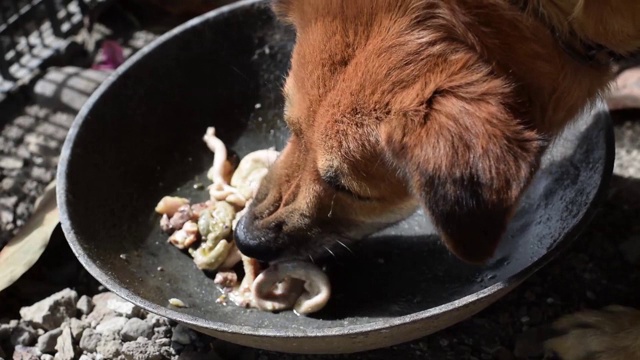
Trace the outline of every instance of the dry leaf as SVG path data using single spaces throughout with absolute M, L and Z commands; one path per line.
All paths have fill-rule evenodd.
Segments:
M 4 290 L 16 281 L 36 263 L 48 245 L 51 234 L 59 222 L 59 213 L 57 208 L 56 193 L 56 184 L 54 180 L 45 190 L 44 193 L 36 202 L 35 209 L 31 217 L 14 238 L 10 240 L 6 246 L 0 252 L 0 291 Z

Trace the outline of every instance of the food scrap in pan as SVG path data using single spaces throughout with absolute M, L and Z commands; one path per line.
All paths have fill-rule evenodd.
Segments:
M 227 158 L 227 149 L 223 142 L 216 136 L 214 127 L 209 127 L 202 139 L 214 154 L 213 164 L 206 176 L 212 182 L 208 189 L 210 198 L 207 202 L 193 204 L 186 198 L 164 196 L 154 210 L 161 215 L 160 228 L 169 235 L 168 242 L 179 249 L 188 251 L 199 270 L 216 272 L 214 283 L 224 292 L 215 302 L 225 304 L 228 300 L 238 306 L 269 311 L 292 310 L 301 315 L 317 312 L 325 306 L 331 294 L 329 279 L 325 273 L 313 264 L 301 261 L 292 261 L 273 264 L 263 270 L 259 262 L 240 253 L 233 239 L 233 230 L 256 194 L 262 180 L 279 155 L 274 149 L 259 150 L 246 155 L 235 170 Z M 233 269 L 242 262 L 243 276 Z

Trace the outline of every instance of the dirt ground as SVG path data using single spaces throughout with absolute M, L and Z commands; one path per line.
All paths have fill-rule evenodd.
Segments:
M 612 304 L 640 306 L 640 278 L 638 268 L 640 261 L 640 146 L 640 112 L 626 111 L 615 113 L 616 161 L 613 180 L 594 220 L 578 240 L 566 251 L 508 295 L 474 317 L 431 336 L 406 344 L 364 353 L 339 356 L 298 356 L 255 350 L 211 339 L 217 354 L 223 359 L 283 360 L 288 359 L 359 359 L 363 360 L 402 359 L 493 359 L 504 360 L 518 358 L 540 359 L 541 355 L 529 347 L 522 334 L 533 328 L 546 325 L 560 316 L 584 308 L 596 308 Z M 19 228 L 29 216 L 35 199 L 54 175 L 58 151 L 69 123 L 74 114 L 58 112 L 32 104 L 0 128 L 0 212 L 5 236 Z M 15 285 L 0 294 L 0 318 L 15 318 L 18 307 L 28 305 L 60 289 L 71 286 L 81 293 L 94 294 L 99 286 L 81 269 L 68 249 L 62 244 L 56 251 L 68 260 L 57 272 L 44 274 L 42 265 L 52 261 L 47 252 L 35 267 Z M 43 145 L 29 147 L 31 142 Z

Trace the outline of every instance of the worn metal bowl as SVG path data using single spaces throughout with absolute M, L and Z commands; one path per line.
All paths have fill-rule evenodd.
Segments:
M 58 198 L 62 227 L 72 249 L 89 272 L 111 290 L 148 311 L 171 318 L 197 330 L 234 343 L 270 350 L 298 353 L 348 353 L 389 346 L 422 337 L 470 317 L 506 294 L 566 247 L 586 225 L 592 214 L 590 210 L 610 178 L 613 161 L 613 134 L 607 110 L 601 102 L 581 116 L 549 150 L 542 167 L 522 201 L 495 258 L 488 266 L 476 267 L 463 264 L 446 251 L 422 212 L 354 247 L 354 255 L 340 253 L 328 269 L 335 293 L 325 310 L 306 318 L 287 312 L 275 314 L 215 304 L 219 294 L 210 277 L 197 270 L 190 258 L 166 243 L 153 207 L 164 194 L 176 194 L 197 199 L 206 199 L 206 192 L 192 188 L 195 182 L 206 181 L 205 175 L 213 157 L 201 139 L 207 126 L 215 126 L 219 135 L 238 156 L 269 146 L 284 147 L 288 134 L 282 119 L 283 100 L 280 90 L 295 36 L 293 30 L 278 23 L 264 2 L 249 0 L 216 10 L 174 29 L 135 55 L 99 88 L 80 112 L 65 142 L 58 174 Z M 168 298 L 181 298 L 190 307 L 179 309 L 168 306 Z

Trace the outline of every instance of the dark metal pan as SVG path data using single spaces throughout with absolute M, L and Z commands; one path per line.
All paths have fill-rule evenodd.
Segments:
M 215 126 L 220 136 L 238 156 L 274 145 L 281 150 L 288 135 L 281 117 L 283 102 L 280 90 L 294 39 L 293 30 L 278 23 L 264 2 L 250 0 L 230 5 L 195 19 L 166 34 L 134 56 L 99 88 L 78 116 L 65 142 L 58 174 L 58 200 L 64 234 L 85 268 L 108 288 L 141 307 L 233 343 L 277 351 L 301 353 L 347 353 L 383 347 L 422 337 L 472 316 L 507 293 L 541 267 L 574 239 L 590 220 L 592 206 L 609 180 L 613 162 L 613 134 L 606 107 L 600 103 L 580 117 L 546 154 L 543 167 L 528 190 L 495 258 L 485 267 L 467 266 L 449 254 L 439 243 L 436 234 L 421 212 L 353 248 L 355 255 L 340 254 L 328 266 L 335 294 L 325 310 L 310 317 L 299 317 L 290 312 L 275 314 L 215 304 L 219 293 L 208 276 L 197 270 L 189 257 L 166 243 L 166 236 L 161 234 L 154 206 L 164 194 L 176 194 L 197 199 L 206 199 L 206 192 L 194 189 L 192 184 L 203 180 L 213 157 L 201 139 L 207 126 Z M 168 307 L 168 298 L 181 298 L 190 307 L 182 309 Z

